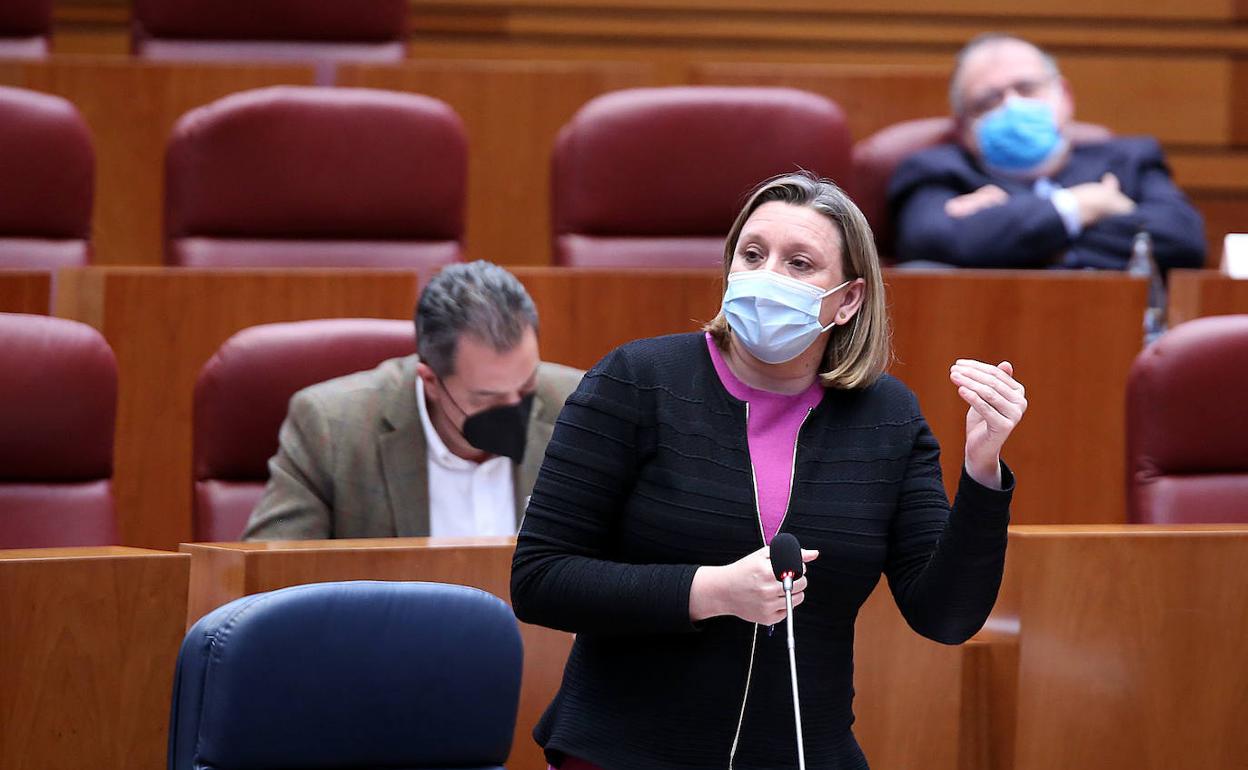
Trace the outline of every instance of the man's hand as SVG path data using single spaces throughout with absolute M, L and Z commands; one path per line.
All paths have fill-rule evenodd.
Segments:
M 1106 218 L 1130 213 L 1137 207 L 1134 201 L 1121 192 L 1119 180 L 1113 173 L 1106 173 L 1099 182 L 1084 183 L 1068 188 L 1077 201 L 1082 225 L 1086 227 Z
M 988 184 L 972 192 L 952 198 L 945 203 L 945 213 L 952 218 L 964 218 L 984 209 L 1004 204 L 1008 201 L 1008 194 L 1001 188 L 992 184 Z

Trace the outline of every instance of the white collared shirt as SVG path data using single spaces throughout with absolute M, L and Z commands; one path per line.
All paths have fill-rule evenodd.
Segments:
M 1033 184 L 1033 191 L 1037 196 L 1050 201 L 1057 211 L 1070 238 L 1077 238 L 1082 231 L 1082 223 L 1080 218 L 1079 205 L 1073 193 L 1069 189 L 1065 188 L 1046 177 L 1042 177 L 1035 180 Z
M 427 448 L 430 535 L 434 537 L 516 535 L 516 521 L 512 462 L 507 457 L 497 456 L 480 463 L 461 458 L 449 450 L 431 423 L 423 391 L 423 381 L 417 376 L 415 385 L 418 408 Z

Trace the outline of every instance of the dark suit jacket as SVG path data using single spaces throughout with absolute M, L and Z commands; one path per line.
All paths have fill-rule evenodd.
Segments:
M 1099 180 L 1107 171 L 1117 175 L 1123 192 L 1138 204 L 1133 214 L 1107 218 L 1087 227 L 1072 240 L 1052 203 L 1032 193 L 1032 183 L 989 175 L 961 146 L 945 144 L 916 153 L 898 166 L 887 192 L 896 232 L 896 255 L 899 261 L 930 260 L 966 267 L 996 268 L 1005 267 L 1126 268 L 1135 234 L 1142 227 L 1152 235 L 1155 257 L 1162 268 L 1203 266 L 1205 245 L 1202 219 L 1172 180 L 1159 144 L 1149 137 L 1129 137 L 1073 146 L 1068 163 L 1051 179 L 1064 188 Z M 945 201 L 993 183 L 1010 193 L 1009 201 L 960 219 L 944 214 Z
M 425 536 L 430 535 L 427 450 L 415 396 L 416 355 L 384 362 L 376 368 L 314 385 L 295 393 L 280 432 L 279 452 L 269 462 L 270 480 L 245 529 L 244 540 L 264 540 Z M 516 519 L 519 524 L 557 418 L 566 399 L 580 381 L 582 371 L 544 362 L 539 368 L 523 463 L 513 465 Z

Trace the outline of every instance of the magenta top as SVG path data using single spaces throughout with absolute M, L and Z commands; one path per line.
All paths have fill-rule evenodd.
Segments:
M 755 485 L 760 522 L 764 543 L 768 545 L 779 529 L 787 511 L 794 469 L 796 442 L 800 428 L 810 411 L 818 405 L 823 396 L 823 389 L 817 380 L 803 392 L 792 395 L 779 394 L 754 388 L 740 381 L 731 371 L 708 332 L 706 337 L 709 353 L 719 378 L 730 395 L 748 404 L 747 444 L 755 478 Z M 559 770 L 601 770 L 596 765 L 574 757 L 567 757 Z
M 747 444 L 755 478 L 756 495 L 764 543 L 769 544 L 779 528 L 787 511 L 794 468 L 796 442 L 800 428 L 810 411 L 818 405 L 823 396 L 823 389 L 817 380 L 803 392 L 792 395 L 779 394 L 754 388 L 742 382 L 734 375 L 708 332 L 706 338 L 709 352 L 719 378 L 730 394 L 748 405 Z

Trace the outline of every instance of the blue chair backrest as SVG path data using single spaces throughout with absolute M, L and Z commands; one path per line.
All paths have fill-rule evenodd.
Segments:
M 314 768 L 421 770 L 459 769 L 502 770 L 514 733 L 522 666 L 522 645 L 513 611 L 497 597 L 473 588 L 446 584 L 355 581 L 302 585 L 238 599 L 201 618 L 187 634 L 178 659 L 171 712 L 169 770 L 310 770 Z

